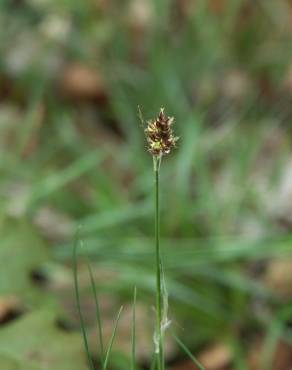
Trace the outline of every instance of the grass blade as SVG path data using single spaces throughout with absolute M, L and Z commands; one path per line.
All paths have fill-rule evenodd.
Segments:
M 203 366 L 194 356 L 190 351 L 178 337 L 173 333 L 172 334 L 174 338 L 178 344 L 182 349 L 189 357 L 197 367 L 201 370 L 206 370 Z
M 82 333 L 84 345 L 90 370 L 94 370 L 94 367 L 90 354 L 88 342 L 85 326 L 84 319 L 82 313 L 80 300 L 80 296 L 78 280 L 77 267 L 77 260 L 78 238 L 78 232 L 77 232 L 74 243 L 73 252 L 73 266 L 74 280 L 74 284 L 76 300 L 77 308 L 80 322 Z
M 142 128 L 144 129 L 146 126 L 146 122 L 143 115 L 142 111 L 139 105 L 138 106 L 138 115 L 141 125 Z
M 117 327 L 120 317 L 123 307 L 124 306 L 122 306 L 119 311 L 115 322 L 114 327 L 111 338 L 110 339 L 109 345 L 106 354 L 105 359 L 103 365 L 103 370 L 106 370 L 107 368 L 108 363 L 109 359 L 113 344 L 116 333 Z
M 95 301 L 96 315 L 98 331 L 98 335 L 100 348 L 100 357 L 101 367 L 104 361 L 104 346 L 103 341 L 102 324 L 100 310 L 99 303 L 96 286 L 92 270 L 90 263 L 88 259 L 86 259 L 86 262 L 90 278 L 92 291 L 94 296 Z
M 150 370 L 155 370 L 156 368 L 156 360 L 157 356 L 155 355 L 154 355 L 151 362 Z
M 134 291 L 133 306 L 132 325 L 132 336 L 131 341 L 132 341 L 131 345 L 132 349 L 131 364 L 131 370 L 135 370 L 136 368 L 136 301 L 137 291 L 135 286 Z

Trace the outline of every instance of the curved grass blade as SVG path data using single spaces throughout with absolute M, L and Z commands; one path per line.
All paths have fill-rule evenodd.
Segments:
M 92 270 L 90 263 L 88 259 L 86 259 L 86 262 L 90 278 L 92 291 L 94 296 L 95 301 L 96 315 L 98 331 L 98 335 L 100 348 L 100 358 L 101 366 L 103 365 L 104 359 L 104 346 L 103 341 L 102 324 L 100 310 L 99 303 L 96 286 Z
M 194 356 L 190 351 L 178 337 L 173 333 L 172 334 L 173 336 L 176 341 L 181 348 L 188 356 L 199 369 L 200 370 L 206 370 L 203 366 Z
M 122 306 L 119 311 L 115 322 L 114 327 L 112 334 L 106 354 L 103 365 L 103 370 L 106 370 L 108 365 L 109 359 L 111 352 L 114 340 L 116 333 L 117 327 L 120 317 L 121 313 L 123 309 L 123 306 Z
M 74 284 L 76 300 L 77 308 L 80 322 L 82 333 L 84 345 L 87 357 L 88 364 L 90 368 L 90 370 L 94 370 L 94 367 L 90 354 L 88 342 L 85 326 L 85 324 L 81 308 L 80 300 L 80 296 L 78 280 L 77 267 L 77 260 L 78 238 L 78 233 L 77 231 L 75 238 L 73 250 L 73 266 L 74 280 Z
M 136 302 L 137 290 L 135 286 L 134 290 L 133 305 L 132 324 L 132 335 L 131 342 L 132 340 L 131 346 L 132 350 L 131 363 L 131 370 L 135 370 L 136 368 Z

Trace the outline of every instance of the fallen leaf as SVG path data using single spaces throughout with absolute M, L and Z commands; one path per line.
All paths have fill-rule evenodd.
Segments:
M 2 225 L 1 231 L 3 232 L 0 251 L 0 296 L 17 296 L 19 300 L 25 301 L 27 305 L 34 304 L 44 304 L 46 300 L 51 301 L 52 298 L 43 293 L 33 282 L 31 278 L 32 271 L 48 261 L 49 257 L 49 252 L 46 248 L 43 242 L 38 236 L 34 228 L 25 222 L 22 221 L 18 222 L 8 222 Z
M 104 101 L 106 97 L 106 91 L 104 82 L 102 77 L 98 70 L 76 63 L 65 65 L 63 77 L 61 83 L 61 88 L 65 96 L 72 99 L 83 99 L 87 100 L 87 99 L 100 101 Z
M 202 363 L 206 370 L 218 370 L 225 369 L 230 363 L 232 359 L 232 354 L 230 348 L 225 345 L 220 343 L 217 343 L 212 346 L 207 348 L 205 351 L 198 355 L 198 359 L 200 363 Z
M 292 267 L 292 259 L 279 259 L 277 260 L 273 260 L 268 263 L 265 275 L 264 280 L 266 284 L 277 296 L 288 299 L 292 297 L 292 277 L 291 273 Z
M 57 328 L 55 315 L 52 311 L 46 310 L 41 310 L 26 315 L 12 324 L 1 329 L 0 336 L 0 358 L 1 368 L 17 370 L 26 370 L 30 369 L 43 370 L 86 370 L 87 366 L 80 333 L 68 333 Z

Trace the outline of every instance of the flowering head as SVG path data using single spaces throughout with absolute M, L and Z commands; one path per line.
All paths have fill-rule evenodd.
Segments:
M 172 125 L 174 121 L 174 117 L 170 117 L 166 116 L 164 112 L 164 108 L 161 108 L 158 116 L 156 119 L 148 121 L 147 129 L 145 129 L 146 137 L 148 145 L 148 150 L 152 155 L 157 157 L 161 157 L 166 154 L 169 154 L 171 150 L 176 144 L 179 138 L 174 136 L 172 129 Z

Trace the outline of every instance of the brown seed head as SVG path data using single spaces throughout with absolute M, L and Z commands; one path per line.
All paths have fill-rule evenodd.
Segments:
M 174 121 L 174 117 L 169 117 L 164 114 L 164 108 L 161 108 L 158 116 L 156 119 L 148 121 L 148 125 L 146 129 L 145 128 L 146 137 L 148 144 L 148 150 L 152 155 L 157 156 L 161 156 L 167 154 L 169 154 L 171 150 L 175 145 L 179 138 L 174 136 L 171 126 Z

